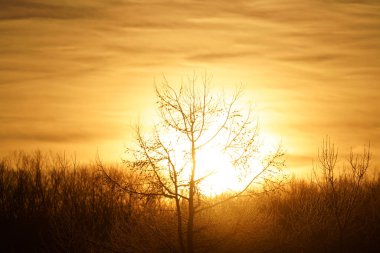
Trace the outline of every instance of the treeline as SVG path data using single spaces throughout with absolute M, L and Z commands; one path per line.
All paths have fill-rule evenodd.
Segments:
M 155 196 L 138 196 L 126 193 L 121 186 L 126 184 L 138 186 L 140 182 L 134 173 L 121 165 L 101 166 L 121 185 L 109 184 L 97 164 L 87 165 L 78 165 L 73 157 L 62 155 L 46 155 L 39 152 L 31 153 L 19 152 L 0 160 L 0 252 L 178 252 L 176 217 L 172 202 Z M 195 235 L 196 252 L 380 252 L 380 177 L 367 178 L 359 173 L 362 158 L 365 163 L 365 157 L 353 157 L 350 161 L 357 167 L 356 171 L 351 169 L 349 173 L 329 174 L 329 162 L 324 165 L 322 153 L 320 164 L 321 176 L 309 181 L 296 179 L 290 180 L 281 189 L 232 200 L 202 213 L 197 221 Z

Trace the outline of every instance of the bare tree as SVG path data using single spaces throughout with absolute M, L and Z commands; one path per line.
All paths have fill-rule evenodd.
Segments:
M 161 196 L 175 201 L 178 233 L 178 243 L 181 252 L 194 253 L 194 222 L 196 214 L 207 209 L 239 196 L 253 194 L 253 185 L 259 178 L 263 178 L 283 167 L 284 163 L 283 153 L 280 148 L 262 160 L 261 168 L 253 168 L 253 159 L 258 157 L 260 144 L 258 136 L 257 120 L 254 116 L 251 109 L 244 111 L 238 103 L 242 94 L 241 89 L 237 89 L 229 98 L 223 95 L 211 94 L 209 85 L 210 77 L 206 74 L 200 77 L 192 76 L 178 88 L 170 85 L 165 77 L 160 85 L 156 86 L 157 107 L 160 120 L 154 127 L 152 135 L 145 136 L 140 126 L 136 127 L 136 146 L 126 151 L 131 157 L 125 161 L 129 167 L 136 169 L 143 178 L 137 190 L 133 185 L 118 185 L 128 192 L 145 196 Z M 197 160 L 199 153 L 209 148 L 218 148 L 230 159 L 233 166 L 243 179 L 244 186 L 221 201 L 209 203 L 199 185 L 213 173 L 202 173 Z
M 338 229 L 339 251 L 344 253 L 343 242 L 347 227 L 351 221 L 353 212 L 357 206 L 358 197 L 360 193 L 360 189 L 370 165 L 371 158 L 370 145 L 364 147 L 362 153 L 356 154 L 351 150 L 347 162 L 348 164 L 345 170 L 337 171 L 338 150 L 333 143 L 331 143 L 330 138 L 326 137 L 323 141 L 321 148 L 318 151 L 318 157 L 319 163 L 315 166 L 313 166 L 313 172 L 319 186 L 326 195 L 327 205 L 332 212 Z M 318 172 L 322 174 L 319 177 Z

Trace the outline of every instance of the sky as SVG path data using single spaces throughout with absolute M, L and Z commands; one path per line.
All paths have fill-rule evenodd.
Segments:
M 280 141 L 287 153 L 288 169 L 295 173 L 309 172 L 323 139 L 328 135 L 338 147 L 343 157 L 351 147 L 357 152 L 370 141 L 374 167 L 380 164 L 380 40 L 380 1 L 374 0 L 231 0 L 209 1 L 187 0 L 160 1 L 84 0 L 0 0 L 0 156 L 15 150 L 45 150 L 75 152 L 80 160 L 94 160 L 97 153 L 106 161 L 118 162 L 131 139 L 134 124 L 141 119 L 148 123 L 155 106 L 154 83 L 164 75 L 172 83 L 177 83 L 185 76 L 206 71 L 213 76 L 212 86 L 225 88 L 244 85 L 246 98 L 254 104 L 260 120 L 260 129 L 268 138 Z

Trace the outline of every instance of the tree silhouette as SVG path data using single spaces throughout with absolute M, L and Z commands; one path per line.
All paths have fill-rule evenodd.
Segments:
M 284 166 L 283 153 L 280 148 L 262 160 L 259 170 L 253 166 L 253 161 L 259 154 L 260 142 L 258 136 L 258 128 L 257 121 L 251 110 L 243 110 L 239 104 L 242 93 L 242 89 L 237 89 L 232 95 L 227 97 L 223 94 L 212 94 L 209 87 L 210 77 L 206 74 L 200 77 L 195 75 L 189 78 L 177 88 L 169 84 L 164 76 L 161 85 L 156 85 L 157 108 L 160 120 L 155 126 L 150 136 L 144 135 L 141 126 L 136 127 L 136 147 L 126 149 L 130 157 L 125 161 L 129 167 L 137 170 L 142 178 L 140 185 L 122 184 L 112 179 L 105 173 L 108 180 L 132 194 L 137 194 L 149 197 L 161 196 L 175 201 L 178 233 L 178 241 L 180 252 L 194 253 L 194 221 L 197 214 L 205 210 L 237 197 L 249 194 L 255 194 L 253 184 L 260 178 L 266 178 Z M 228 156 L 233 166 L 241 177 L 243 186 L 237 191 L 232 192 L 226 197 L 220 201 L 209 202 L 203 193 L 200 184 L 213 174 L 211 173 L 202 173 L 197 158 L 201 151 L 215 147 Z
M 363 147 L 363 153 L 354 153 L 351 148 L 348 159 L 347 158 L 348 164 L 345 168 L 346 169 L 339 172 L 337 165 L 338 157 L 338 150 L 334 144 L 330 142 L 330 138 L 328 135 L 324 140 L 318 152 L 318 162 L 313 168 L 314 176 L 318 185 L 322 191 L 326 193 L 327 207 L 332 211 L 338 230 L 338 240 L 339 252 L 346 252 L 345 246 L 343 242 L 345 241 L 346 231 L 353 220 L 353 214 L 359 203 L 358 198 L 367 173 L 370 167 L 372 155 L 370 149 L 370 145 Z

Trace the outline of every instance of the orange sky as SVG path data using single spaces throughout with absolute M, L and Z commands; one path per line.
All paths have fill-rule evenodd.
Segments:
M 71 0 L 2 0 L 0 7 L 0 156 L 14 149 L 28 150 L 37 148 L 71 152 L 75 150 L 81 160 L 94 160 L 97 149 L 104 160 L 119 161 L 124 147 L 130 140 L 131 125 L 139 118 L 149 117 L 154 105 L 154 80 L 160 78 L 163 72 L 172 83 L 195 71 L 212 73 L 214 87 L 230 87 L 242 83 L 246 89 L 246 97 L 254 102 L 260 116 L 262 131 L 281 140 L 288 154 L 288 168 L 296 173 L 309 168 L 323 138 L 328 134 L 344 153 L 351 147 L 357 148 L 370 141 L 374 157 L 374 165 L 379 164 L 380 138 L 380 3 L 374 0 L 358 1 L 296 0 L 207 1 L 185 0 L 171 1 Z

